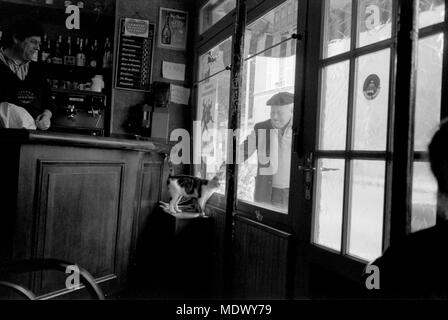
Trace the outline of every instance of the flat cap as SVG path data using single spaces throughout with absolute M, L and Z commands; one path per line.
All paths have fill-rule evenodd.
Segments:
M 294 94 L 287 92 L 279 92 L 270 98 L 266 103 L 266 105 L 276 106 L 280 106 L 292 104 L 294 101 Z

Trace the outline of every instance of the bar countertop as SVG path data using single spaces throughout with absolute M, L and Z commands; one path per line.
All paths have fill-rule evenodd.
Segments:
M 130 150 L 148 152 L 152 152 L 169 153 L 170 149 L 170 144 L 156 139 L 144 138 L 126 139 L 118 136 L 114 137 L 102 137 L 55 132 L 50 132 L 30 130 L 20 129 L 0 129 L 0 143 L 33 144 L 71 146 L 86 147 L 104 149 L 113 149 Z

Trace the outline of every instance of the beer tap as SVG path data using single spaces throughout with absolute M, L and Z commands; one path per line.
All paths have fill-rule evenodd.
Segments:
M 66 109 L 67 117 L 68 119 L 72 119 L 76 116 L 77 112 L 77 111 L 74 105 L 68 105 Z

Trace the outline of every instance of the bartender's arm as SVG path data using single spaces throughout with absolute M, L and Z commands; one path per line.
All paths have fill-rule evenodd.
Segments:
M 54 111 L 56 107 L 51 99 L 51 91 L 49 85 L 43 80 L 44 81 L 43 88 L 43 93 L 42 100 L 44 108 L 42 113 L 37 116 L 36 119 L 36 125 L 38 129 L 42 130 L 46 130 L 50 128 L 51 124 L 51 119 Z

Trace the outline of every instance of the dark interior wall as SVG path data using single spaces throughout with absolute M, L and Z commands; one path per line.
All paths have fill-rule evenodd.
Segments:
M 115 27 L 116 31 L 115 44 L 118 40 L 117 36 L 120 18 L 132 17 L 136 17 L 136 12 L 143 19 L 147 19 L 151 23 L 156 24 L 156 34 L 158 30 L 159 8 L 162 7 L 183 10 L 189 12 L 189 22 L 188 31 L 187 50 L 182 51 L 162 49 L 157 47 L 157 35 L 155 39 L 152 74 L 152 81 L 158 81 L 167 82 L 186 87 L 191 88 L 193 77 L 193 49 L 194 13 L 192 0 L 116 0 L 116 20 Z M 150 97 L 150 93 L 117 89 L 113 89 L 112 98 L 112 103 L 113 107 L 112 116 L 111 133 L 116 134 L 123 134 L 127 133 L 124 125 L 127 119 L 129 110 L 131 106 L 148 101 Z M 189 106 L 174 104 L 169 104 L 170 124 L 170 132 L 176 128 L 182 128 L 189 129 L 191 126 L 191 114 L 192 106 L 191 101 Z M 186 64 L 185 81 L 175 81 L 162 78 L 162 61 Z
M 310 267 L 310 272 L 309 279 L 310 287 L 309 298 L 314 299 L 364 299 L 369 298 L 368 293 L 361 279 L 361 274 L 360 277 L 360 281 L 356 282 L 351 279 L 347 278 L 312 263 Z

